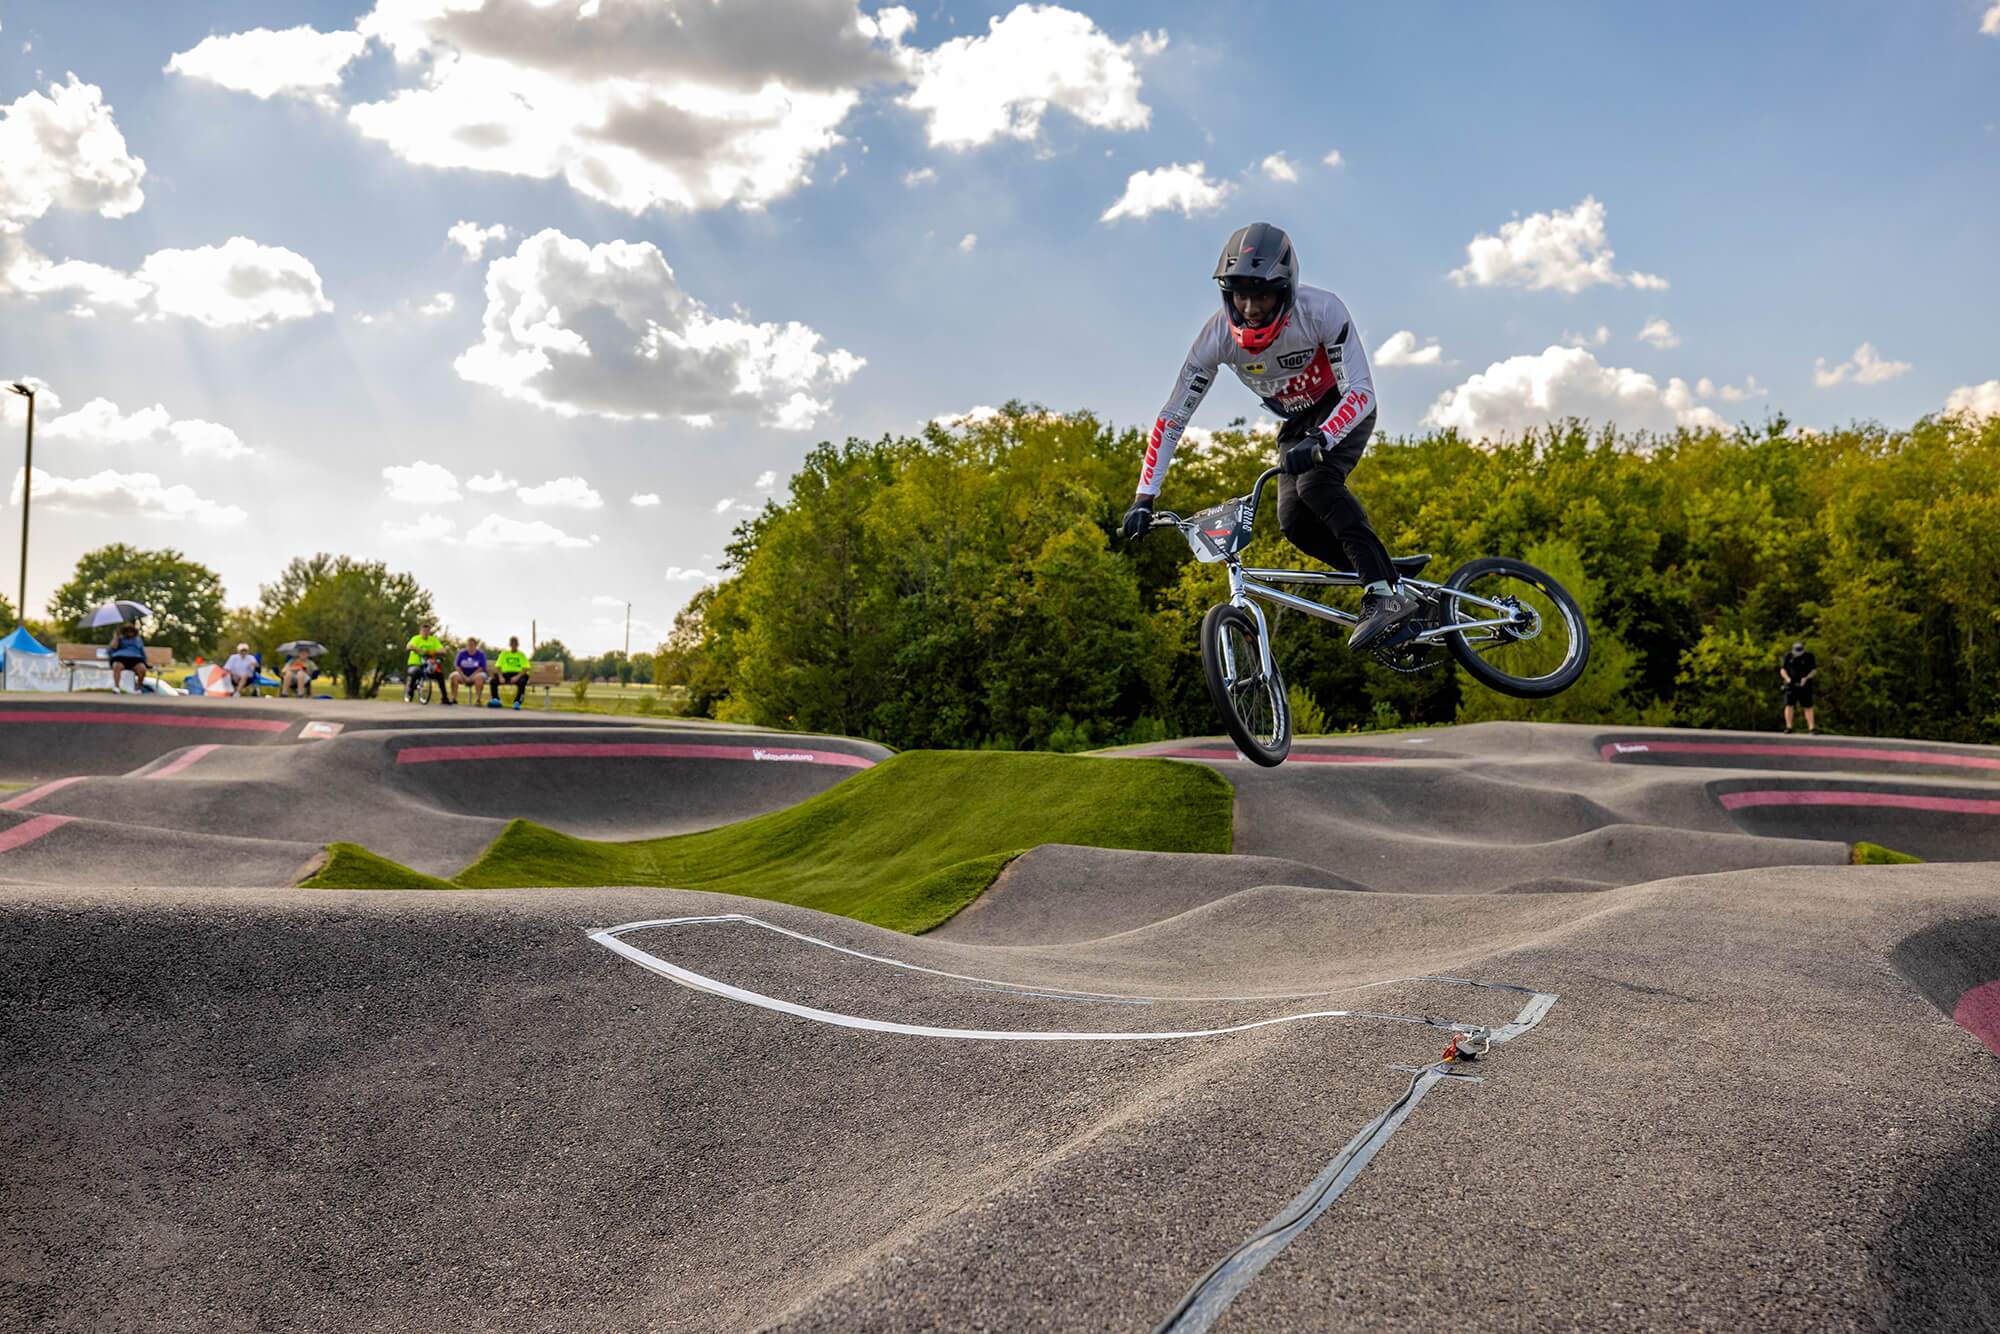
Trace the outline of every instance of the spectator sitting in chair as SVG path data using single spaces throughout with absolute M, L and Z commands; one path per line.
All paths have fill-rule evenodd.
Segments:
M 256 680 L 259 670 L 258 659 L 251 654 L 247 643 L 238 643 L 235 652 L 224 662 L 224 670 L 238 695 L 256 696 L 257 691 Z
M 292 694 L 295 686 L 298 698 L 308 698 L 310 691 L 310 684 L 316 674 L 315 666 L 310 656 L 302 650 L 295 650 L 294 654 L 283 666 L 280 691 L 280 697 Z
M 509 638 L 508 648 L 497 655 L 495 662 L 495 673 L 490 693 L 489 707 L 501 707 L 500 694 L 502 686 L 510 684 L 516 688 L 512 708 L 519 710 L 528 685 L 529 675 L 529 658 L 519 650 L 519 640 L 516 636 Z
M 476 637 L 468 636 L 455 661 L 455 668 L 447 683 L 448 703 L 457 704 L 457 687 L 462 684 L 473 687 L 472 706 L 477 707 L 480 702 L 482 692 L 489 679 L 487 658 Z
M 134 677 L 133 693 L 144 693 L 147 689 L 145 684 L 148 668 L 145 645 L 135 624 L 127 623 L 120 626 L 115 633 L 107 654 L 112 676 L 112 691 L 117 694 L 121 689 L 121 678 L 124 671 L 130 670 Z

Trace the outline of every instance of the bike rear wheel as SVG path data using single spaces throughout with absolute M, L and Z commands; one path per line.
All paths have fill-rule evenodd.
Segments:
M 1452 574 L 1444 586 L 1501 604 L 1509 609 L 1510 622 L 1458 631 L 1444 636 L 1448 647 L 1468 673 L 1491 689 L 1520 698 L 1545 698 L 1560 693 L 1578 680 L 1588 664 L 1590 644 L 1585 618 L 1572 597 L 1551 576 L 1527 563 L 1503 557 L 1484 557 L 1467 563 Z M 1462 622 L 1496 621 L 1502 615 L 1493 609 L 1452 599 L 1454 621 Z
M 1256 621 L 1243 609 L 1227 602 L 1209 609 L 1200 628 L 1201 654 L 1210 695 L 1221 716 L 1226 731 L 1245 757 L 1264 767 L 1276 767 L 1288 756 L 1291 739 L 1291 722 L 1285 688 L 1274 662 L 1268 677 L 1264 674 Z

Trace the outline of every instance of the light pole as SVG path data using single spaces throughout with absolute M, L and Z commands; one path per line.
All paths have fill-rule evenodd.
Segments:
M 27 616 L 25 594 L 28 554 L 30 505 L 32 484 L 32 456 L 35 404 L 35 390 L 25 383 L 15 382 L 7 387 L 12 391 L 27 398 L 26 454 L 23 476 L 23 505 L 20 567 L 17 594 L 17 617 L 24 622 Z

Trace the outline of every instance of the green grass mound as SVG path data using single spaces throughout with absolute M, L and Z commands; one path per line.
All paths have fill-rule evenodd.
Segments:
M 392 889 L 452 889 L 457 887 L 452 882 L 421 873 L 373 853 L 360 845 L 349 842 L 335 842 L 327 845 L 325 863 L 301 884 L 315 888 Z
M 571 886 L 652 886 L 723 892 L 792 903 L 911 933 L 935 928 L 984 891 L 1010 859 L 1041 843 L 1065 843 L 1155 851 L 1225 853 L 1230 851 L 1233 790 L 1212 768 L 1154 759 L 1111 760 L 1042 753 L 914 751 L 896 756 L 794 807 L 701 833 L 624 843 L 580 839 L 522 820 L 513 821 L 479 859 L 448 883 L 425 877 L 348 844 L 331 845 L 327 865 L 304 883 L 309 887 L 480 888 Z
M 1921 864 L 1924 859 L 1868 842 L 1858 842 L 1853 845 L 1851 853 L 1851 864 L 1860 865 L 1904 864 Z

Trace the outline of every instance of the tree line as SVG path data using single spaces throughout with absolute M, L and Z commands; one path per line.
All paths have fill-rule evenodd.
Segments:
M 272 666 L 278 644 L 309 639 L 326 646 L 319 662 L 351 698 L 376 696 L 389 676 L 406 667 L 406 643 L 422 620 L 435 615 L 432 596 L 410 573 L 393 571 L 384 563 L 322 553 L 292 559 L 250 606 L 227 608 L 221 579 L 213 570 L 173 549 L 151 550 L 114 543 L 82 555 L 70 579 L 50 596 L 46 620 L 28 620 L 27 629 L 43 642 L 107 642 L 114 626 L 82 631 L 77 624 L 94 609 L 116 598 L 142 602 L 153 614 L 140 626 L 150 644 L 172 648 L 177 662 L 225 658 L 238 643 L 247 643 Z M 573 658 L 559 640 L 540 644 L 531 657 L 590 665 L 597 660 Z M 0 633 L 17 623 L 12 603 L 0 597 Z M 459 643 L 462 638 L 442 630 L 446 643 Z
M 1821 722 L 1837 731 L 1957 740 L 2000 739 L 2000 419 L 1926 418 L 1905 431 L 1868 424 L 1818 434 L 1776 418 L 1728 433 L 1634 434 L 1569 420 L 1497 445 L 1446 432 L 1372 442 L 1352 482 L 1392 550 L 1433 553 L 1433 579 L 1478 554 L 1513 554 L 1549 569 L 1577 596 L 1591 619 L 1596 647 L 1584 680 L 1556 700 L 1528 703 L 1488 693 L 1451 669 L 1404 676 L 1347 651 L 1333 626 L 1279 612 L 1273 638 L 1288 679 L 1331 728 L 1507 718 L 1745 728 L 1775 725 L 1777 656 L 1803 638 L 1819 656 Z M 655 662 L 659 679 L 689 711 L 728 720 L 868 736 L 899 747 L 1076 748 L 1218 730 L 1201 678 L 1195 630 L 1203 612 L 1226 593 L 1220 566 L 1199 564 L 1171 531 L 1134 545 L 1116 539 L 1145 439 L 1081 413 L 1060 415 L 1014 403 L 984 424 L 815 448 L 792 481 L 790 494 L 736 528 L 721 583 L 699 592 L 678 617 Z M 1186 514 L 1246 491 L 1274 449 L 1241 423 L 1181 451 L 1160 504 Z M 1318 568 L 1281 538 L 1270 492 L 1247 563 Z

